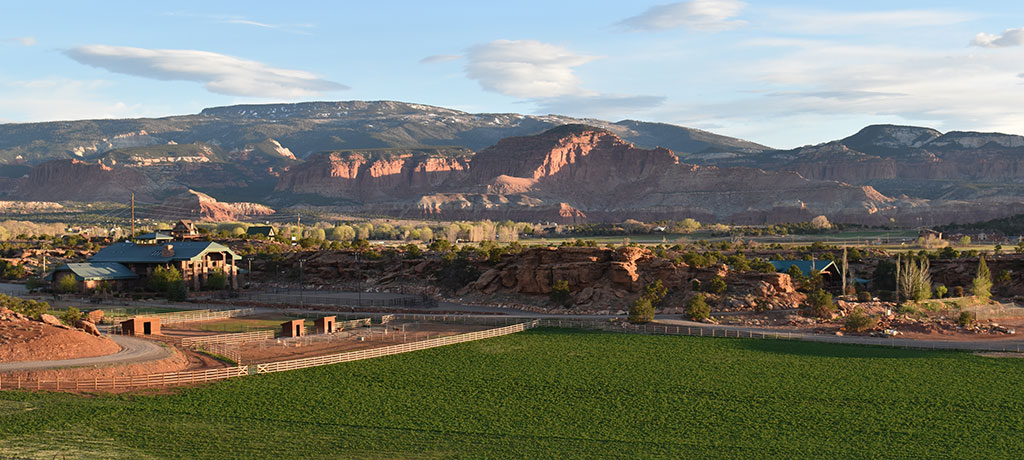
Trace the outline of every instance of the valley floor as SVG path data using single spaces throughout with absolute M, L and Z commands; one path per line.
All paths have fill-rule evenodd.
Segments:
M 77 396 L 72 394 L 0 393 L 0 456 L 88 458 L 678 458 L 1010 458 L 1024 448 L 1024 360 L 987 358 L 960 352 L 935 352 L 804 342 L 659 336 L 538 329 L 514 335 L 390 357 L 239 379 L 159 394 Z

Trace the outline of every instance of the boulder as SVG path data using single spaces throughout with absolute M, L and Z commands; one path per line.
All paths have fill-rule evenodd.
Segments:
M 86 332 L 95 336 L 99 336 L 101 335 L 98 329 L 94 323 L 88 320 L 80 320 L 76 322 L 75 326 L 80 329 L 84 330 Z
M 104 316 L 104 311 L 98 309 L 89 312 L 86 316 L 87 320 L 95 325 L 95 324 L 99 324 L 102 320 Z
M 61 327 L 65 327 L 65 325 L 56 317 L 52 315 L 48 314 L 41 314 L 40 320 L 44 323 L 52 326 Z

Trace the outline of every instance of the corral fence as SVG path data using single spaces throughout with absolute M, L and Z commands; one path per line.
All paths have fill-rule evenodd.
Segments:
M 985 321 L 989 320 L 1007 318 L 1015 318 L 1024 317 L 1024 308 L 1012 303 L 999 303 L 988 305 L 979 305 L 963 308 L 962 311 L 971 311 L 975 313 L 977 320 Z
M 218 310 L 208 310 L 210 309 L 162 313 L 146 314 L 140 314 L 129 316 L 119 317 L 115 321 L 121 321 L 135 317 L 154 318 L 160 319 L 161 325 L 179 324 L 195 322 L 211 321 L 236 317 L 252 315 L 256 312 L 254 308 L 238 308 L 240 309 Z M 121 324 L 118 322 L 106 329 L 107 334 L 121 334 L 122 331 Z
M 251 375 L 299 369 L 387 356 L 495 337 L 521 332 L 537 325 L 538 321 L 534 320 L 492 329 L 370 349 L 352 351 L 322 356 L 207 370 L 190 371 L 121 377 L 62 379 L 27 379 L 19 377 L 4 377 L 0 374 L 0 390 L 26 389 L 31 390 L 75 391 L 112 391 L 195 384 Z
M 205 336 L 189 337 L 181 337 L 180 342 L 181 346 L 186 347 L 191 347 L 199 345 L 224 344 L 239 344 L 253 341 L 271 339 L 275 337 L 276 331 L 268 329 L 248 332 L 223 334 Z
M 271 289 L 265 290 L 240 292 L 238 298 L 261 304 L 279 304 L 357 307 L 412 308 L 432 308 L 437 306 L 437 300 L 429 296 L 418 294 L 409 294 L 378 292 L 356 292 L 336 290 Z

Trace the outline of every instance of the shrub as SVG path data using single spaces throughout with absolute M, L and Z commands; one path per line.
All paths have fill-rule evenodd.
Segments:
M 654 317 L 654 307 L 649 299 L 643 296 L 634 301 L 629 310 L 628 320 L 632 323 L 647 323 L 653 321 Z
M 463 254 L 456 257 L 447 257 L 442 259 L 441 265 L 435 274 L 436 283 L 443 288 L 453 291 L 457 291 L 471 282 L 479 278 L 480 274 L 479 270 L 474 266 L 470 262 Z
M 77 289 L 78 283 L 74 276 L 70 275 L 66 275 L 59 278 L 56 286 L 56 290 L 61 293 L 69 293 L 73 292 Z
M 972 324 L 976 321 L 976 313 L 969 311 L 962 311 L 959 316 L 957 321 L 960 326 L 966 327 Z
M 707 288 L 707 292 L 714 294 L 720 294 L 724 293 L 727 289 L 727 285 L 725 281 L 722 277 L 714 277 L 708 284 Z
M 167 283 L 165 290 L 165 296 L 168 300 L 175 301 L 184 301 L 188 299 L 187 288 L 184 282 L 180 280 Z
M 61 318 L 64 323 L 70 326 L 74 326 L 76 322 L 82 318 L 83 314 L 75 307 L 70 307 L 62 314 Z
M 953 289 L 953 294 L 951 294 L 955 297 L 963 297 L 964 295 L 964 288 L 961 286 L 955 286 Z
M 657 307 L 662 301 L 667 294 L 667 288 L 663 284 L 661 280 L 656 280 L 656 281 L 646 286 L 644 296 L 650 300 L 653 306 Z
M 704 320 L 710 318 L 710 308 L 707 304 L 704 295 L 700 293 L 697 293 L 688 299 L 686 306 L 686 314 L 689 319 L 696 321 Z
M 8 296 L 4 294 L 0 294 L 0 307 L 6 307 L 18 313 L 25 315 L 34 319 L 39 319 L 40 315 L 49 310 L 49 304 L 40 301 L 30 300 L 25 300 L 15 297 Z
M 572 299 L 569 286 L 567 280 L 558 280 L 553 283 L 550 295 L 550 299 L 553 303 L 567 307 L 572 306 Z
M 805 305 L 813 316 L 824 318 L 830 318 L 834 311 L 834 306 L 832 302 L 832 295 L 824 290 L 819 288 L 808 295 Z
M 861 332 L 872 328 L 877 324 L 877 320 L 864 312 L 861 308 L 857 308 L 847 316 L 845 323 L 845 327 L 847 331 L 856 332 Z
M 215 290 L 221 290 L 226 288 L 228 284 L 228 280 L 227 276 L 222 270 L 217 270 L 212 272 L 207 276 L 206 285 L 207 288 Z
M 45 283 L 38 277 L 30 277 L 26 279 L 25 286 L 29 292 L 33 292 L 45 286 Z
M 944 285 L 941 284 L 936 287 L 935 292 L 936 290 L 936 297 L 940 299 L 944 297 L 948 292 L 948 288 Z
M 868 302 L 872 300 L 872 297 L 869 291 L 861 291 L 857 293 L 857 300 L 861 302 Z

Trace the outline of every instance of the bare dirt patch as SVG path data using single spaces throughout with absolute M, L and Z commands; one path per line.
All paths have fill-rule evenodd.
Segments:
M 19 362 L 84 358 L 108 355 L 120 351 L 120 346 L 105 337 L 98 337 L 76 329 L 67 329 L 27 319 L 15 314 L 0 314 L 0 362 Z

